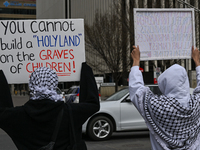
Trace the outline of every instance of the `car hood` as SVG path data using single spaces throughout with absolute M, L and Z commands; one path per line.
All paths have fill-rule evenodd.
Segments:
M 107 107 L 111 107 L 119 101 L 101 101 L 100 104 L 100 109 L 103 108 Z

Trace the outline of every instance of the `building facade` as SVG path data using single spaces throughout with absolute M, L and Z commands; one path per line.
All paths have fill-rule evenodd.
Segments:
M 103 14 L 109 13 L 113 11 L 114 1 L 116 2 L 116 0 L 77 0 L 62 0 L 58 1 L 54 0 L 45 0 L 41 1 L 37 0 L 37 18 L 40 19 L 47 18 L 45 19 L 52 18 L 80 18 L 84 18 L 85 22 L 92 25 L 95 17 L 95 13 L 98 11 Z M 195 25 L 196 47 L 200 49 L 199 40 L 199 12 L 200 0 L 141 0 L 125 0 L 126 14 L 127 18 L 129 18 L 133 30 L 134 30 L 133 19 L 133 9 L 136 8 L 194 8 L 195 12 Z M 154 79 L 153 75 L 157 68 L 160 67 L 162 72 L 174 63 L 178 63 L 184 67 L 185 67 L 189 74 L 191 83 L 192 83 L 191 87 L 195 87 L 195 82 L 193 77 L 195 77 L 195 66 L 191 58 L 186 60 L 154 61 L 145 61 L 141 62 L 141 66 L 144 70 L 145 83 L 154 83 Z M 130 45 L 134 45 L 134 32 L 131 36 L 130 31 L 127 36 L 129 41 L 127 49 L 127 53 L 130 53 L 131 49 Z M 93 58 L 96 62 L 100 64 L 102 60 L 95 57 L 91 57 L 96 53 L 90 54 L 87 49 L 86 50 L 86 58 Z M 98 74 L 100 72 L 96 71 L 94 72 Z M 126 68 L 126 69 L 128 73 L 128 68 Z M 122 3 L 123 1 L 118 0 Z M 105 64 L 101 67 L 106 66 Z M 107 74 L 110 71 L 108 70 Z M 128 59 L 128 54 L 127 57 Z
M 12 1 L 0 0 L 0 20 L 19 20 L 24 19 L 22 20 L 29 19 L 36 19 L 36 0 L 28 0 Z

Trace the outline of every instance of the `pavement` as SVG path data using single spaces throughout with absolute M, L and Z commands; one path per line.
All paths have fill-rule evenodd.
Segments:
M 22 95 L 12 95 L 13 102 L 14 106 L 21 106 L 26 103 L 29 99 L 29 95 L 24 95 L 26 96 Z

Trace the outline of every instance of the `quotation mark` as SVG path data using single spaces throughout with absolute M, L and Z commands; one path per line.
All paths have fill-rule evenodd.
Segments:
M 36 38 L 37 36 L 38 35 L 33 35 L 33 38 Z

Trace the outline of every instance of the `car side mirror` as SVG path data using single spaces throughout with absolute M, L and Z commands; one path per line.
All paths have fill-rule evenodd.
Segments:
M 129 99 L 131 98 L 127 98 L 126 100 L 125 98 L 125 102 L 133 102 Z

